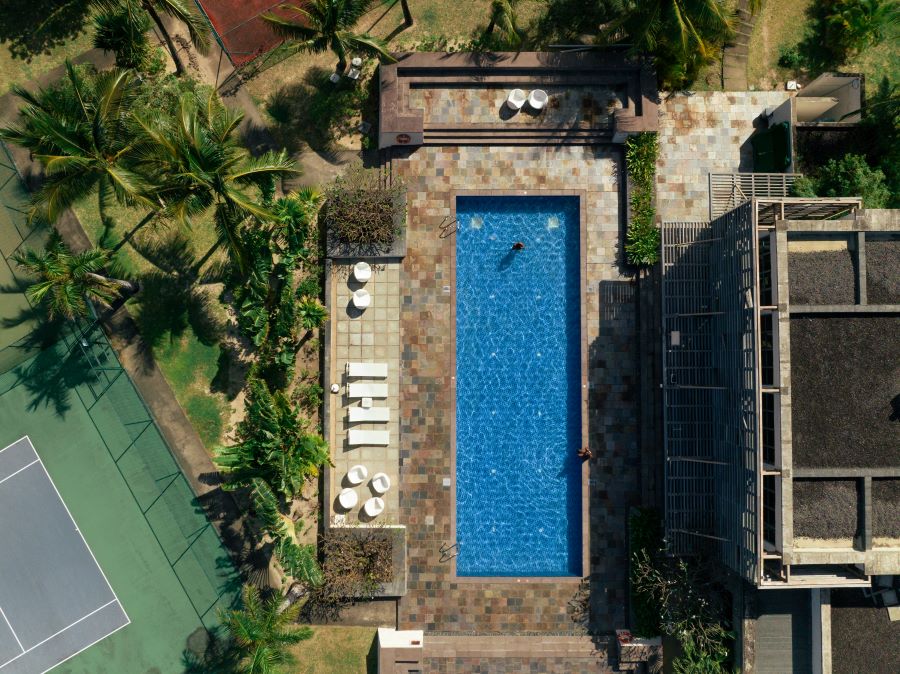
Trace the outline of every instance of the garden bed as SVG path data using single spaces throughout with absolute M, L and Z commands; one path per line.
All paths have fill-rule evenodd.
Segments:
M 853 256 L 849 249 L 845 248 L 840 250 L 789 252 L 788 259 L 791 304 L 818 305 L 855 304 L 856 295 L 856 276 Z M 811 242 L 796 242 L 806 244 Z
M 855 480 L 825 481 L 794 480 L 793 485 L 793 522 L 795 538 L 833 539 L 851 539 L 857 534 L 857 486 Z
M 867 300 L 869 304 L 900 304 L 900 240 L 874 240 L 868 239 L 865 246 L 866 260 Z
M 791 347 L 793 462 L 795 467 L 880 467 L 897 465 L 897 422 L 891 420 L 893 399 L 898 395 L 897 384 L 900 379 L 900 316 L 839 317 L 793 318 L 790 323 Z

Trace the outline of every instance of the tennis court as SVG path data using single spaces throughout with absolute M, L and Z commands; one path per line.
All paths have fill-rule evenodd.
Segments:
M 284 2 L 273 0 L 197 0 L 197 4 L 210 23 L 220 44 L 234 66 L 240 66 L 277 46 L 282 40 L 261 17 L 265 13 L 271 12 L 290 16 L 290 13 L 279 12 L 278 7 Z
M 42 674 L 129 624 L 128 617 L 30 441 L 27 435 L 0 451 L 0 524 L 0 619 L 0 673 Z

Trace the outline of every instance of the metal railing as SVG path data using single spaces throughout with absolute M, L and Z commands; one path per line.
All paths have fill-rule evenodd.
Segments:
M 754 197 L 787 197 L 791 195 L 791 189 L 796 179 L 803 174 L 794 173 L 709 173 L 709 218 L 712 220 Z

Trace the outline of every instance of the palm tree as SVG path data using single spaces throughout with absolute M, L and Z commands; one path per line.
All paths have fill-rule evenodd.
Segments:
M 26 289 L 26 295 L 33 303 L 46 305 L 50 318 L 74 319 L 88 315 L 88 300 L 106 306 L 124 294 L 132 294 L 138 290 L 135 285 L 127 281 L 106 277 L 102 272 L 109 259 L 108 251 L 93 249 L 75 254 L 65 244 L 55 230 L 50 236 L 43 251 L 26 250 L 15 254 L 13 258 L 19 268 L 39 280 Z
M 141 6 L 134 0 L 106 0 L 100 10 L 94 17 L 95 32 L 94 37 L 94 47 L 113 52 L 116 58 L 116 67 L 140 70 L 146 61 L 150 46 L 147 34 L 150 28 L 150 18 Z
M 281 611 L 280 606 L 282 598 L 276 595 L 263 600 L 258 588 L 246 584 L 243 589 L 243 608 L 225 613 L 222 620 L 242 657 L 238 671 L 247 674 L 273 674 L 279 670 L 279 665 L 288 664 L 295 660 L 286 647 L 311 638 L 312 630 L 308 627 L 298 627 L 294 625 L 298 617 L 301 605 L 295 603 Z
M 485 31 L 485 36 L 491 36 L 495 28 L 499 28 L 503 38 L 509 46 L 518 47 L 521 43 L 521 35 L 517 26 L 517 19 L 515 9 L 518 0 L 492 0 L 490 8 L 490 19 Z
M 184 64 L 172 39 L 162 20 L 160 13 L 165 14 L 182 24 L 186 27 L 192 44 L 202 54 L 207 54 L 210 45 L 209 30 L 205 20 L 193 13 L 182 0 L 139 0 L 143 10 L 147 13 L 157 26 L 168 48 L 176 68 L 176 75 L 181 76 L 185 71 Z M 115 7 L 120 7 L 124 4 L 128 4 L 129 0 L 90 0 L 91 4 L 104 12 L 116 11 Z
M 214 93 L 201 100 L 194 93 L 186 92 L 180 97 L 178 110 L 175 115 L 149 118 L 145 114 L 136 118 L 144 134 L 138 146 L 136 163 L 159 187 L 155 193 L 166 206 L 167 214 L 189 225 L 191 218 L 213 208 L 220 244 L 224 243 L 233 259 L 242 271 L 245 267 L 245 256 L 240 234 L 241 227 L 251 216 L 263 221 L 271 220 L 274 215 L 247 192 L 247 188 L 270 189 L 277 178 L 296 172 L 293 162 L 285 153 L 268 153 L 254 159 L 242 145 L 236 133 L 244 113 L 226 108 Z M 213 250 L 197 263 L 201 267 Z
M 395 60 L 388 51 L 387 45 L 381 40 L 368 34 L 352 32 L 354 27 L 366 12 L 371 4 L 372 0 L 311 0 L 302 7 L 286 4 L 279 6 L 281 10 L 288 11 L 296 15 L 297 20 L 289 20 L 273 14 L 264 14 L 262 18 L 268 22 L 278 34 L 287 39 L 295 42 L 299 50 L 314 53 L 323 53 L 329 49 L 337 55 L 338 61 L 336 69 L 339 73 L 346 69 L 348 53 L 357 51 L 382 57 L 390 61 Z
M 154 209 L 160 206 L 148 196 L 147 182 L 127 164 L 132 135 L 128 129 L 128 119 L 137 94 L 138 83 L 129 71 L 116 69 L 99 73 L 83 73 L 66 61 L 66 77 L 56 86 L 33 93 L 19 86 L 13 87 L 13 92 L 27 104 L 20 112 L 21 120 L 18 124 L 0 129 L 0 138 L 26 148 L 43 167 L 46 175 L 42 188 L 34 195 L 30 216 L 42 215 L 52 222 L 66 209 L 80 199 L 96 191 L 102 207 L 108 197 L 113 194 L 125 205 L 143 204 Z
M 653 53 L 656 57 L 658 75 L 663 86 L 670 88 L 685 86 L 690 83 L 704 65 L 713 62 L 734 30 L 734 14 L 725 0 L 615 0 L 612 4 L 612 15 L 616 17 L 602 27 L 599 37 L 601 42 L 610 43 L 624 41 L 631 43 L 634 51 Z

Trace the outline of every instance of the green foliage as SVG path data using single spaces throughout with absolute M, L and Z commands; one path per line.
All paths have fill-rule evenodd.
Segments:
M 246 417 L 237 425 L 236 434 L 238 444 L 217 450 L 216 462 L 227 474 L 227 484 L 229 488 L 252 486 L 254 478 L 261 478 L 281 497 L 288 499 L 299 495 L 305 482 L 318 474 L 321 467 L 330 462 L 330 452 L 327 444 L 321 436 L 308 432 L 305 424 L 282 391 L 271 392 L 263 380 L 251 373 L 247 381 Z
M 711 629 L 716 635 L 708 649 L 702 649 L 691 635 L 684 636 L 680 641 L 682 648 L 682 654 L 672 662 L 673 674 L 728 674 L 735 670 L 730 664 L 730 653 L 727 645 L 732 637 L 718 624 Z
M 860 149 L 864 151 L 870 165 L 879 168 L 885 175 L 885 182 L 891 194 L 889 208 L 900 208 L 900 91 L 885 76 L 867 99 L 865 113 L 860 125 L 860 133 L 858 138 Z
M 150 45 L 147 36 L 151 23 L 148 15 L 136 0 L 112 0 L 96 4 L 103 5 L 94 18 L 95 33 L 94 40 L 94 47 L 115 53 L 117 67 L 142 70 L 150 54 Z
M 791 187 L 791 195 L 797 197 L 815 198 L 817 196 L 816 192 L 817 186 L 815 181 L 811 178 L 807 176 L 799 176 L 794 182 Z
M 281 666 L 293 663 L 294 659 L 286 647 L 311 638 L 312 630 L 308 627 L 295 626 L 301 606 L 294 604 L 281 611 L 282 597 L 275 595 L 264 599 L 257 588 L 247 584 L 243 590 L 243 608 L 222 613 L 220 618 L 242 657 L 237 670 L 243 674 L 273 674 L 281 670 Z
M 658 262 L 660 253 L 660 232 L 655 223 L 655 210 L 652 203 L 655 186 L 655 174 L 658 155 L 658 141 L 656 133 L 641 133 L 629 138 L 626 142 L 625 158 L 627 170 L 632 183 L 632 189 L 630 199 L 630 220 L 626 238 L 625 250 L 630 263 L 641 266 L 649 266 Z
M 726 0 L 606 0 L 607 18 L 598 36 L 602 43 L 608 44 L 624 42 L 632 45 L 632 51 L 639 53 L 650 53 L 654 55 L 660 88 L 671 91 L 686 88 L 694 81 L 702 69 L 718 60 L 725 42 L 734 34 L 734 13 Z
M 863 49 L 879 44 L 887 37 L 889 29 L 900 21 L 900 4 L 895 0 L 818 0 L 810 6 L 808 13 L 810 20 L 806 34 L 798 46 L 798 51 L 803 69 L 815 73 L 836 68 L 858 55 Z
M 649 557 L 658 554 L 662 547 L 662 533 L 659 514 L 653 509 L 646 508 L 636 510 L 629 516 L 629 534 L 631 557 L 630 569 L 631 573 L 630 583 L 633 618 L 631 628 L 637 637 L 653 637 L 661 635 L 661 627 L 660 623 L 661 609 L 653 594 L 640 591 L 640 587 L 637 581 L 635 561 L 645 556 Z
M 294 16 L 288 19 L 284 15 L 266 14 L 261 16 L 281 36 L 293 42 L 298 50 L 313 53 L 323 53 L 330 50 L 338 57 L 337 71 L 343 71 L 346 66 L 348 53 L 359 52 L 381 57 L 389 61 L 394 61 L 385 42 L 366 33 L 354 33 L 354 29 L 373 3 L 372 0 L 310 0 L 302 5 L 283 5 L 282 9 L 291 12 Z
M 389 250 L 399 231 L 398 223 L 405 218 L 405 205 L 402 200 L 405 193 L 405 187 L 399 180 L 390 185 L 384 184 L 378 171 L 355 166 L 337 178 L 326 191 L 326 200 L 323 212 L 324 222 L 330 234 L 339 242 L 359 252 L 383 252 Z
M 15 253 L 12 257 L 18 267 L 38 280 L 26 289 L 26 295 L 33 304 L 44 304 L 51 319 L 60 318 L 70 319 L 87 316 L 89 312 L 88 301 L 107 306 L 125 291 L 134 291 L 130 283 L 107 278 L 102 275 L 108 260 L 108 252 L 94 249 L 76 254 L 71 251 L 55 230 L 48 239 L 43 252 L 29 249 Z
M 303 409 L 308 412 L 314 412 L 319 409 L 323 401 L 323 396 L 324 390 L 315 373 L 311 373 L 307 371 L 303 371 L 295 387 L 293 395 L 293 401 Z
M 306 296 L 300 299 L 298 307 L 301 326 L 306 330 L 312 330 L 320 327 L 328 320 L 328 311 L 318 298 L 314 297 Z
M 885 182 L 885 175 L 881 170 L 871 168 L 862 155 L 848 154 L 838 160 L 832 159 L 817 170 L 813 176 L 794 186 L 794 194 L 806 196 L 811 191 L 817 195 L 825 197 L 862 197 L 865 208 L 885 208 L 891 200 L 891 193 Z
M 798 71 L 804 67 L 804 57 L 796 45 L 782 45 L 779 50 L 779 54 L 778 65 L 783 68 L 793 71 Z
M 316 559 L 315 547 L 310 545 L 301 545 L 296 542 L 295 525 L 281 512 L 282 504 L 266 482 L 260 478 L 254 478 L 251 482 L 251 497 L 254 513 L 266 532 L 270 535 L 275 542 L 274 553 L 283 571 L 294 579 L 312 587 L 320 586 L 323 580 L 321 570 Z

